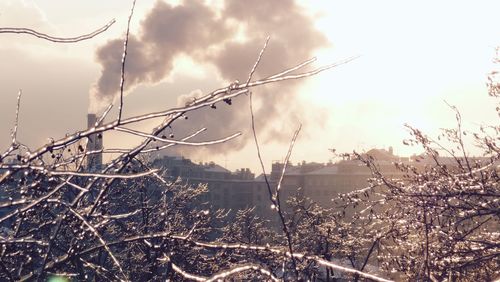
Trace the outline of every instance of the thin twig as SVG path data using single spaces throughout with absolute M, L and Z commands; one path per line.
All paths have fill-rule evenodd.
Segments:
M 42 39 L 58 43 L 74 43 L 90 39 L 101 33 L 105 31 L 112 25 L 116 22 L 114 18 L 111 21 L 102 27 L 90 33 L 74 37 L 56 37 L 45 34 L 32 29 L 26 28 L 22 28 L 8 27 L 0 28 L 0 33 L 5 33 L 26 34 L 31 35 Z
M 272 79 L 283 76 L 294 71 L 302 68 L 316 61 L 318 59 L 315 57 L 312 58 L 307 60 L 295 66 L 282 71 L 269 77 L 268 78 L 268 79 Z
M 472 168 L 471 166 L 463 140 L 462 122 L 462 118 L 460 112 L 456 106 L 452 105 L 445 101 L 446 104 L 454 111 L 456 115 L 457 127 L 457 140 L 460 146 L 461 152 L 462 150 L 463 157 L 466 163 L 469 174 L 472 178 L 473 172 Z
M 20 102 L 22 94 L 22 90 L 20 88 L 19 90 L 17 100 L 16 112 L 15 121 L 14 127 L 12 133 L 12 143 L 13 145 L 17 143 L 17 133 L 19 120 Z
M 257 59 L 249 74 L 248 78 L 245 84 L 245 87 L 247 87 L 251 80 L 253 75 L 257 68 L 262 58 L 263 54 L 267 47 L 270 37 L 269 35 L 266 39 L 266 40 L 262 49 L 261 49 Z
M 236 243 L 232 244 L 221 242 L 206 242 L 198 241 L 187 238 L 183 236 L 176 236 L 174 235 L 169 238 L 187 241 L 197 246 L 206 248 L 225 249 L 250 250 L 255 250 L 273 253 L 278 254 L 283 254 L 289 257 L 294 257 L 294 258 L 310 260 L 314 261 L 323 266 L 343 272 L 347 273 L 356 274 L 362 277 L 382 282 L 389 282 L 393 280 L 385 279 L 371 274 L 337 264 L 314 255 L 309 255 L 302 253 L 296 253 L 292 254 L 281 249 L 276 247 L 265 246 Z M 101 248 L 103 246 L 98 246 Z
M 74 210 L 71 206 L 67 205 L 65 205 L 71 213 L 81 220 L 83 224 L 87 226 L 92 233 L 97 237 L 99 241 L 110 256 L 115 265 L 117 266 L 120 272 L 126 280 L 126 276 L 121 265 L 111 250 L 108 246 L 106 241 L 104 239 L 99 233 L 93 226 L 93 225 L 84 218 L 81 214 Z M 64 202 L 59 202 L 62 203 Z
M 5 215 L 1 218 L 0 219 L 0 223 L 20 213 L 22 213 L 30 209 L 44 201 L 49 198 L 54 194 L 58 192 L 60 189 L 66 185 L 65 181 L 64 183 L 59 184 L 55 187 L 49 192 L 46 195 L 42 196 L 30 203 L 26 206 L 20 209 L 17 209 L 6 215 Z M 67 181 L 72 180 L 70 179 L 74 176 L 70 176 Z
M 115 130 L 129 133 L 138 136 L 150 138 L 160 142 L 169 143 L 178 145 L 199 146 L 204 146 L 218 144 L 226 142 L 237 137 L 241 135 L 241 134 L 242 133 L 238 132 L 226 137 L 217 139 L 215 140 L 199 142 L 192 142 L 180 141 L 163 138 L 158 137 L 153 135 L 130 129 L 121 127 L 116 127 Z
M 244 265 L 240 265 L 213 275 L 205 280 L 207 282 L 218 281 L 225 280 L 225 279 L 230 277 L 235 274 L 245 271 L 250 270 L 258 271 L 263 274 L 267 276 L 271 281 L 279 281 L 281 280 L 276 277 L 268 270 L 259 265 L 253 264 L 248 264 Z
M 154 169 L 154 170 L 139 173 L 131 174 L 114 174 L 92 173 L 86 173 L 74 171 L 47 171 L 47 174 L 52 175 L 70 175 L 74 176 L 93 177 L 99 178 L 118 179 L 129 179 L 138 178 L 149 175 L 153 174 L 158 171 L 158 169 Z M 84 189 L 80 189 L 84 191 L 86 190 Z
M 298 129 L 295 131 L 292 139 L 284 162 L 282 171 L 276 189 L 275 195 L 277 207 L 276 208 L 280 217 L 283 226 L 283 230 L 287 238 L 288 246 L 291 256 L 290 256 L 297 280 L 299 277 L 296 263 L 295 258 L 293 255 L 293 250 L 292 237 L 290 233 L 286 224 L 281 205 L 280 198 L 280 189 L 283 178 L 286 171 L 287 165 L 289 160 L 295 143 L 302 126 L 303 125 L 299 125 Z
M 127 153 L 131 150 L 129 149 L 113 148 L 109 149 L 95 151 L 91 151 L 87 152 L 87 156 L 88 154 L 103 153 Z M 140 152 L 140 154 L 142 154 L 159 151 L 176 145 L 176 143 L 169 143 L 169 144 L 157 147 L 158 148 L 145 149 Z M 203 132 L 206 131 L 206 128 L 202 128 L 197 131 L 181 139 L 180 141 L 185 141 L 193 137 L 194 137 Z M 77 155 L 76 157 L 81 157 L 81 155 Z
M 268 179 L 267 176 L 263 160 L 261 154 L 260 148 L 258 140 L 256 133 L 253 108 L 252 96 L 252 92 L 250 92 L 249 97 L 249 102 L 251 118 L 251 123 L 252 131 L 256 148 L 257 152 L 257 154 L 261 167 L 266 185 L 268 189 L 268 194 L 272 205 L 276 206 L 276 203 L 274 199 L 272 189 Z
M 130 23 L 134 12 L 136 0 L 133 0 L 132 7 L 130 11 L 130 14 L 128 18 L 127 27 L 124 43 L 122 58 L 121 63 L 121 69 L 120 90 L 119 105 L 118 114 L 117 125 L 119 125 L 121 120 L 122 115 L 123 103 L 123 97 L 125 78 L 125 66 L 127 55 L 129 38 L 130 28 Z
M 97 125 L 102 124 L 105 118 L 109 113 L 113 106 L 114 105 L 110 104 L 103 113 L 100 117 L 100 118 L 96 120 L 96 122 L 94 126 L 99 126 Z
M 38 269 L 37 274 L 36 280 L 39 280 L 41 275 L 42 275 L 43 271 L 48 259 L 49 253 L 51 252 L 54 242 L 54 240 L 59 232 L 60 229 L 62 224 L 62 220 L 59 218 L 56 224 L 55 228 L 51 233 L 49 238 L 49 242 L 46 250 L 43 256 L 42 260 L 42 264 L 40 268 Z
M 293 253 L 292 239 L 285 221 L 281 208 L 279 194 L 279 188 L 281 184 L 288 160 L 290 157 L 292 149 L 299 132 L 300 132 L 301 124 L 295 132 L 291 144 L 286 156 L 285 163 L 277 188 L 275 193 L 273 193 L 268 179 L 266 173 L 259 146 L 258 139 L 256 134 L 252 98 L 252 94 L 250 91 L 249 98 L 252 130 L 257 152 L 257 155 L 261 166 L 268 191 L 269 197 L 272 204 L 275 208 L 279 216 L 284 232 L 286 236 L 289 250 L 292 255 L 291 257 L 292 263 L 297 280 L 298 278 L 298 272 L 296 262 Z
M 302 127 L 302 125 L 300 124 L 296 131 L 295 131 L 286 156 L 278 184 L 277 185 L 276 192 L 278 195 L 281 187 L 281 186 L 286 170 L 293 148 L 299 133 Z
M 360 57 L 361 56 L 355 56 L 332 64 L 317 68 L 313 70 L 307 72 L 291 75 L 284 76 L 284 74 L 289 73 L 292 69 L 305 66 L 302 64 L 273 76 L 260 80 L 254 82 L 249 84 L 249 87 L 260 86 L 260 85 L 272 83 L 281 81 L 299 79 L 312 76 L 333 68 L 350 62 Z

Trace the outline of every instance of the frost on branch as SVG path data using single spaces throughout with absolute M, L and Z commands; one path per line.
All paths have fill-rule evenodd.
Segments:
M 353 218 L 359 222 L 357 230 L 351 229 L 351 233 L 357 236 L 357 241 L 374 242 L 363 247 L 369 248 L 367 259 L 378 262 L 387 272 L 394 272 L 398 279 L 441 281 L 445 280 L 486 281 L 494 279 L 500 266 L 500 216 L 500 152 L 498 145 L 499 132 L 497 126 L 483 127 L 477 132 L 468 132 L 463 130 L 460 112 L 455 107 L 451 107 L 456 116 L 457 128 L 444 129 L 437 139 L 432 138 L 415 128 L 408 126 L 412 138 L 406 144 L 422 146 L 424 153 L 413 158 L 410 163 L 398 162 L 394 164 L 399 172 L 397 178 L 381 171 L 375 159 L 362 154 L 354 153 L 353 157 L 369 167 L 373 175 L 369 188 L 343 195 L 338 202 L 356 209 Z M 469 155 L 467 144 L 471 143 L 481 149 L 483 155 L 474 157 Z M 466 143 L 467 137 L 474 141 Z M 358 247 L 358 252 L 364 249 Z
M 239 136 L 240 132 L 210 140 L 190 141 L 208 128 L 201 128 L 184 136 L 164 136 L 164 131 L 175 121 L 184 117 L 188 113 L 223 102 L 229 103 L 258 86 L 309 77 L 349 61 L 347 60 L 320 68 L 304 71 L 315 59 L 311 59 L 267 77 L 254 79 L 253 74 L 261 59 L 262 52 L 244 83 L 236 82 L 206 94 L 180 107 L 129 117 L 122 116 L 123 93 L 120 93 L 119 116 L 110 117 L 111 105 L 87 128 L 61 138 L 50 138 L 46 144 L 38 148 L 26 147 L 17 137 L 18 121 L 22 116 L 20 91 L 10 146 L 0 153 L 0 187 L 3 197 L 0 203 L 0 279 L 5 280 L 45 280 L 54 275 L 61 275 L 77 280 L 157 280 L 161 279 L 211 281 L 224 278 L 253 276 L 260 279 L 296 279 L 307 276 L 297 274 L 298 265 L 314 263 L 367 277 L 373 276 L 349 268 L 341 267 L 314 255 L 293 252 L 292 238 L 263 227 L 265 221 L 252 217 L 250 210 L 236 215 L 240 222 L 227 225 L 223 211 L 208 212 L 208 204 L 202 200 L 207 188 L 203 185 L 193 186 L 164 177 L 164 171 L 150 166 L 149 154 L 175 146 L 208 146 L 229 141 Z M 142 143 L 131 149 L 109 148 L 94 144 L 111 131 L 141 137 Z M 22 32 L 55 42 L 76 42 L 91 38 L 107 29 L 112 23 L 90 34 L 73 38 L 55 38 L 35 31 L 22 29 L 0 29 L 1 33 Z M 150 133 L 129 128 L 139 122 L 156 120 L 162 119 Z M 103 166 L 91 165 L 96 156 L 110 153 L 120 155 Z M 127 32 L 121 67 L 121 87 L 126 81 Z M 295 274 L 289 276 L 289 270 L 295 270 Z M 284 230 L 287 223 L 282 219 Z

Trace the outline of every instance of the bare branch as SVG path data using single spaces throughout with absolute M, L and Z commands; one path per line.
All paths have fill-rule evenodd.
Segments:
M 299 125 L 298 129 L 295 131 L 286 156 L 284 162 L 283 168 L 276 188 L 276 193 L 278 197 L 279 195 L 279 193 L 284 176 L 293 148 L 299 133 L 302 127 L 302 125 Z
M 20 101 L 21 100 L 22 90 L 20 89 L 18 93 L 16 110 L 16 114 L 14 127 L 12 133 L 12 143 L 13 145 L 17 143 L 17 132 L 19 120 Z
M 141 154 L 159 151 L 173 146 L 177 144 L 173 143 L 172 143 L 170 144 L 164 145 L 157 148 L 147 149 L 145 149 L 140 152 Z M 104 152 L 102 153 L 127 153 L 131 150 L 127 149 L 107 149 L 102 151 Z M 201 129 L 193 133 L 192 134 L 181 139 L 181 141 L 185 141 L 207 130 L 205 129 L 207 128 L 201 128 Z
M 12 212 L 5 215 L 1 218 L 0 219 L 0 223 L 20 213 L 22 213 L 32 208 L 37 205 L 46 200 L 59 191 L 59 190 L 67 184 L 64 182 L 59 184 L 50 191 L 45 195 L 33 201 L 26 206 L 20 209 L 17 209 Z M 67 181 L 70 181 L 73 176 L 70 176 Z
M 180 141 L 163 138 L 158 137 L 153 135 L 134 130 L 121 127 L 116 127 L 115 130 L 130 133 L 138 136 L 150 138 L 160 142 L 169 143 L 177 145 L 201 146 L 204 146 L 223 143 L 235 138 L 241 135 L 241 133 L 239 132 L 233 134 L 227 137 L 214 140 L 210 141 L 196 142 L 190 142 Z
M 290 253 L 293 254 L 292 239 L 284 218 L 281 208 L 279 194 L 279 190 L 286 168 L 286 164 L 290 157 L 292 149 L 299 132 L 300 132 L 301 126 L 295 131 L 294 135 L 285 159 L 285 162 L 281 176 L 275 193 L 273 193 L 270 184 L 268 180 L 260 151 L 260 149 L 256 133 L 253 109 L 252 97 L 252 93 L 249 94 L 249 100 L 251 119 L 252 130 L 257 152 L 257 155 L 261 166 L 268 191 L 269 197 L 272 204 L 275 208 L 280 218 L 281 223 L 288 242 L 288 246 Z M 298 279 L 298 273 L 296 263 L 293 255 L 291 257 L 295 273 Z
M 356 56 L 332 64 L 315 69 L 311 71 L 306 72 L 293 75 L 289 75 L 285 76 L 284 74 L 286 74 L 292 71 L 292 69 L 296 69 L 304 66 L 312 62 L 313 60 L 306 61 L 306 62 L 284 71 L 277 74 L 261 80 L 255 81 L 249 84 L 249 87 L 272 83 L 280 81 L 291 80 L 303 78 L 312 76 L 341 65 L 345 64 L 354 60 L 361 56 Z
M 282 226 L 287 239 L 288 247 L 291 256 L 290 256 L 297 280 L 299 278 L 298 274 L 297 265 L 295 259 L 293 255 L 293 249 L 292 236 L 286 224 L 281 205 L 280 198 L 280 189 L 281 185 L 286 169 L 288 163 L 296 140 L 301 129 L 302 125 L 299 125 L 298 129 L 294 133 L 291 143 L 284 162 L 282 172 L 276 188 L 275 196 L 276 200 L 276 209 L 281 220 Z
M 120 179 L 129 179 L 138 178 L 156 173 L 159 170 L 157 169 L 153 170 L 152 170 L 140 173 L 130 174 L 113 174 L 91 173 L 87 173 L 72 171 L 47 171 L 48 176 L 49 175 L 70 175 L 75 176 L 92 177 L 99 178 Z
M 316 61 L 318 59 L 315 57 L 312 58 L 307 60 L 295 66 L 284 70 L 267 78 L 268 79 L 272 79 L 283 76 L 294 71 L 302 68 Z
M 258 265 L 252 264 L 248 264 L 246 265 L 236 266 L 236 267 L 226 270 L 220 273 L 216 274 L 205 280 L 205 281 L 209 282 L 216 281 L 220 281 L 221 279 L 225 279 L 235 274 L 248 270 L 255 270 L 260 272 L 265 275 L 273 281 L 280 281 L 280 279 L 279 279 L 273 275 L 270 271 Z
M 96 120 L 96 124 L 93 126 L 97 126 L 103 122 L 105 118 L 109 113 L 113 106 L 114 105 L 110 104 L 103 113 L 100 118 Z
M 264 178 L 268 191 L 269 198 L 272 205 L 277 206 L 277 204 L 274 199 L 272 189 L 269 182 L 265 169 L 264 163 L 262 158 L 259 144 L 256 132 L 255 125 L 255 119 L 253 110 L 252 93 L 253 92 L 250 92 L 249 97 L 249 103 L 251 118 L 251 123 L 252 131 L 256 148 L 258 158 L 260 163 Z
M 110 256 L 115 265 L 117 266 L 120 272 L 126 280 L 127 279 L 125 274 L 122 269 L 121 265 L 111 250 L 108 246 L 106 242 L 99 233 L 93 226 L 93 225 L 86 220 L 83 216 L 68 205 L 66 205 L 69 211 L 82 221 L 82 223 L 86 225 L 93 234 L 97 237 L 99 241 Z
M 125 37 L 122 57 L 121 64 L 121 69 L 120 90 L 119 105 L 118 114 L 118 118 L 116 124 L 119 125 L 122 117 L 124 87 L 125 79 L 125 65 L 127 56 L 129 37 L 130 27 L 130 23 L 134 12 L 136 1 L 137 0 L 133 0 L 132 7 L 130 11 L 130 14 L 128 18 L 127 24 L 127 28 Z
M 362 277 L 371 279 L 375 281 L 388 282 L 393 280 L 385 279 L 377 276 L 350 268 L 339 265 L 321 258 L 317 256 L 304 254 L 300 253 L 294 253 L 292 256 L 290 252 L 287 252 L 282 249 L 274 247 L 254 245 L 244 244 L 213 243 L 209 242 L 205 242 L 187 239 L 182 236 L 171 236 L 171 238 L 189 241 L 195 245 L 208 248 L 225 249 L 250 250 L 254 250 L 265 251 L 278 254 L 283 254 L 289 257 L 292 257 L 300 259 L 312 260 L 324 266 L 344 272 L 358 275 Z
M 269 35 L 266 39 L 265 43 L 259 54 L 257 59 L 249 74 L 248 78 L 245 84 L 245 87 L 247 87 L 251 80 L 253 75 L 257 68 L 260 62 L 264 52 L 267 47 L 270 37 Z
M 111 21 L 102 27 L 90 33 L 74 37 L 56 37 L 41 33 L 32 29 L 24 28 L 12 28 L 8 27 L 0 28 L 0 33 L 5 33 L 26 34 L 31 35 L 42 39 L 58 43 L 74 43 L 90 39 L 101 33 L 105 31 L 112 25 L 116 22 L 114 18 Z

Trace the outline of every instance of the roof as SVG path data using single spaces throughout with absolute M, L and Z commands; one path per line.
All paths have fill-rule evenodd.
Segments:
M 265 182 L 264 174 L 262 173 L 254 179 L 254 181 L 259 182 Z M 268 180 L 270 181 L 270 174 L 266 174 Z
M 217 164 L 210 164 L 209 166 L 205 166 L 203 169 L 207 172 L 211 172 L 226 173 L 231 173 L 231 171 Z
M 369 155 L 373 157 L 378 161 L 386 160 L 384 161 L 386 161 L 398 159 L 399 158 L 392 153 L 384 149 L 372 149 L 362 155 Z
M 307 173 L 305 174 L 309 175 L 327 175 L 338 174 L 338 166 L 326 166 L 324 167 Z
M 317 170 L 325 166 L 324 164 L 312 162 L 308 163 L 300 164 L 296 166 L 291 165 L 287 166 L 285 173 L 285 175 L 290 176 L 304 175 L 309 173 L 310 172 Z M 280 173 L 281 175 L 281 171 L 280 169 Z
M 304 174 L 300 167 L 288 167 L 285 171 L 285 175 L 302 175 Z M 281 175 L 281 172 L 280 173 Z

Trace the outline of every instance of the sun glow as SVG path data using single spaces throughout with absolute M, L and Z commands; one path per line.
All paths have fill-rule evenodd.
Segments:
M 432 134 L 438 134 L 439 128 L 455 126 L 455 116 L 446 103 L 455 105 L 463 111 L 465 125 L 477 128 L 477 123 L 486 123 L 497 119 L 485 86 L 487 73 L 492 69 L 491 59 L 494 54 L 494 46 L 498 45 L 500 34 L 498 19 L 493 13 L 500 8 L 500 4 L 492 1 L 470 4 L 447 1 L 438 3 L 427 1 L 410 4 L 392 1 L 361 2 L 314 1 L 307 11 L 317 17 L 316 27 L 326 34 L 332 46 L 317 53 L 319 63 L 334 62 L 347 57 L 359 55 L 358 59 L 308 81 L 303 90 L 311 101 L 328 109 L 330 113 L 325 127 L 330 140 L 338 140 L 331 146 L 350 147 L 374 146 L 379 147 L 395 146 L 396 153 L 409 151 L 401 145 L 401 137 L 405 136 L 404 124 L 409 124 Z M 336 137 L 340 129 L 343 138 Z M 342 139 L 351 140 L 346 143 Z

